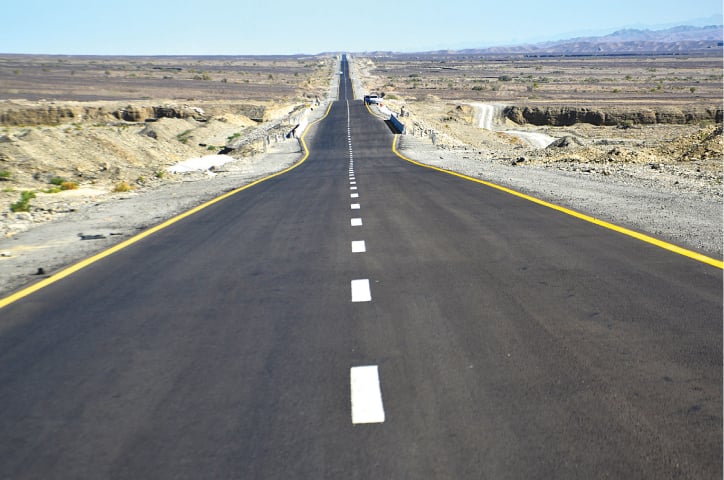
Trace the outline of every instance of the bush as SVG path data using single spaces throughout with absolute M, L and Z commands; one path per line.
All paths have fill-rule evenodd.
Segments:
M 512 76 L 508 75 L 502 75 L 498 77 L 498 80 L 502 82 L 508 82 L 513 80 Z
M 133 188 L 128 182 L 124 181 L 123 181 L 116 184 L 113 190 L 114 193 L 119 193 L 131 191 Z
M 192 129 L 190 129 L 176 135 L 177 140 L 184 144 L 186 144 L 189 140 L 188 136 L 192 133 Z
M 31 199 L 35 198 L 35 193 L 31 191 L 24 191 L 21 193 L 21 197 L 18 202 L 11 204 L 10 208 L 12 212 L 25 212 L 29 211 L 29 203 Z
M 0 181 L 5 181 L 10 179 L 11 175 L 11 174 L 9 171 L 5 170 L 0 170 Z
M 65 180 L 64 178 L 58 177 L 53 177 L 50 182 L 52 184 L 56 186 L 46 191 L 46 193 L 58 193 L 65 190 L 73 190 L 78 189 L 78 184 L 74 182 Z

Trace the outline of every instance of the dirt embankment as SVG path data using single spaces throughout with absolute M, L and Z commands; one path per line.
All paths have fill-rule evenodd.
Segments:
M 650 125 L 657 124 L 685 124 L 703 122 L 722 122 L 722 108 L 691 107 L 687 108 L 662 106 L 628 108 L 612 106 L 608 108 L 559 106 L 509 106 L 504 109 L 504 116 L 519 125 L 530 124 L 538 126 L 569 126 L 580 123 L 585 123 L 600 126 L 612 126 L 630 124 Z
M 262 105 L 238 103 L 234 105 L 208 104 L 202 108 L 198 106 L 170 104 L 160 105 L 152 105 L 133 103 L 124 105 L 112 104 L 102 102 L 61 104 L 51 103 L 44 104 L 30 103 L 25 104 L 17 101 L 0 102 L 0 125 L 7 126 L 35 126 L 42 125 L 46 126 L 59 125 L 66 123 L 89 122 L 110 122 L 119 120 L 131 122 L 140 122 L 165 118 L 190 119 L 202 121 L 220 110 L 238 115 L 242 115 L 258 122 L 263 122 L 266 117 L 266 107 Z

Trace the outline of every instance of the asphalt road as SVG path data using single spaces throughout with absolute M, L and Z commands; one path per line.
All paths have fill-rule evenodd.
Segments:
M 341 478 L 345 479 L 488 478 L 722 478 L 722 271 L 487 187 L 407 163 L 391 154 L 392 133 L 352 97 L 351 85 L 343 75 L 339 100 L 308 136 L 309 159 L 293 171 L 239 193 L 0 310 L 0 479 L 141 479 Z

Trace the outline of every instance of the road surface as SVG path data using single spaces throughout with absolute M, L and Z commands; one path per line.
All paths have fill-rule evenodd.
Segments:
M 292 171 L 243 191 L 0 310 L 0 478 L 17 479 L 161 479 L 324 478 L 365 479 L 440 478 L 722 478 L 722 275 L 721 270 L 496 190 L 405 162 L 391 153 L 392 133 L 353 98 L 345 61 L 339 99 L 308 135 L 309 159 Z

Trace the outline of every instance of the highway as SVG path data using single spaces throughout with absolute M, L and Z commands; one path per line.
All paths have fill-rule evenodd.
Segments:
M 294 170 L 242 191 L 0 309 L 0 479 L 219 479 L 332 478 L 337 479 L 722 478 L 722 270 L 486 186 L 411 164 L 392 153 L 393 133 L 354 98 L 345 60 L 339 99 L 306 137 L 310 157 Z

